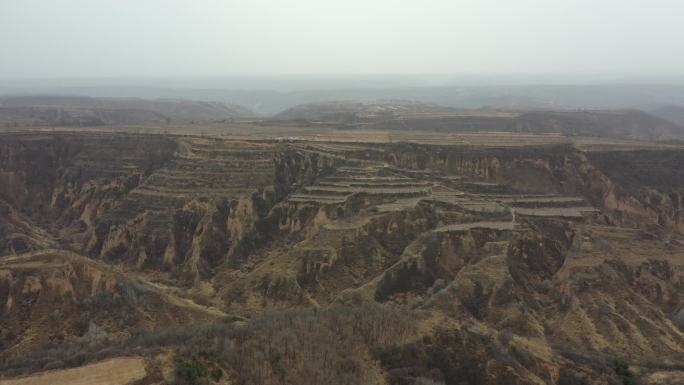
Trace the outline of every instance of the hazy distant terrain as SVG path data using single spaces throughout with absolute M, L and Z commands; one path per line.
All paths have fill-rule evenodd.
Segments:
M 504 132 L 558 134 L 575 137 L 582 136 L 640 140 L 645 141 L 680 140 L 684 138 L 683 108 L 674 106 L 667 106 L 656 109 L 649 113 L 635 109 L 598 110 L 594 109 L 492 108 L 459 108 L 412 100 L 381 99 L 375 100 L 367 99 L 324 101 L 300 104 L 271 115 L 258 114 L 245 107 L 228 103 L 173 99 L 105 98 L 75 96 L 43 95 L 25 96 L 0 96 L 0 126 L 7 128 L 16 127 L 82 127 L 134 125 L 164 126 L 169 124 L 221 122 L 239 119 L 269 126 L 284 124 L 292 127 L 297 125 L 326 127 L 334 129 L 364 129 L 461 133 L 470 132 Z
M 361 128 L 448 132 L 491 132 L 496 131 L 530 133 L 557 133 L 569 136 L 589 136 L 644 140 L 652 141 L 684 138 L 684 127 L 673 122 L 638 110 L 537 110 L 459 109 L 424 103 L 401 101 L 386 101 L 364 102 L 341 101 L 305 104 L 293 107 L 275 115 L 272 119 L 324 124 L 339 128 Z
M 415 86 L 395 85 L 391 82 L 369 82 L 372 86 L 364 86 L 353 79 L 345 83 L 314 79 L 310 81 L 294 79 L 287 82 L 281 87 L 274 85 L 269 86 L 257 81 L 247 82 L 230 81 L 222 82 L 194 82 L 182 83 L 140 82 L 130 86 L 123 85 L 111 86 L 98 83 L 82 85 L 4 85 L 0 82 L 0 94 L 14 94 L 24 92 L 39 94 L 85 95 L 96 97 L 136 97 L 150 99 L 162 98 L 217 101 L 245 106 L 259 113 L 272 114 L 302 104 L 341 100 L 412 100 L 417 102 L 438 104 L 449 107 L 463 108 L 546 109 L 619 109 L 631 108 L 649 110 L 670 105 L 684 105 L 684 85 L 677 83 L 668 85 L 650 84 L 613 84 L 535 85 L 532 79 L 528 85 L 517 83 L 506 84 L 505 80 L 495 84 L 444 84 L 434 85 L 419 83 Z
M 255 114 L 248 109 L 240 106 L 217 102 L 163 99 L 150 100 L 134 98 L 96 98 L 80 96 L 40 95 L 25 95 L 23 96 L 8 96 L 0 97 L 0 125 L 19 126 L 87 126 L 156 123 L 175 121 L 189 122 L 194 121 L 222 120 L 243 117 L 251 117 Z
M 302 104 L 289 108 L 274 115 L 272 119 L 281 120 L 314 120 L 348 122 L 382 120 L 402 117 L 417 116 L 426 116 L 433 117 L 445 114 L 449 115 L 458 114 L 459 110 L 454 108 L 442 106 L 435 104 L 418 102 L 407 100 L 386 100 L 366 101 L 340 100 Z
M 681 126 L 684 126 L 684 106 L 668 105 L 670 106 L 664 106 L 651 111 L 650 112 L 651 114 L 662 118 L 672 122 Z

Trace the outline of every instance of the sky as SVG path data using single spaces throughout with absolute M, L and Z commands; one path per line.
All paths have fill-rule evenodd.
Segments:
M 594 74 L 658 76 L 681 75 L 684 70 L 684 2 L 675 0 L 307 0 L 0 0 L 0 78 L 194 77 L 307 75 L 490 74 L 554 74 L 589 75 Z

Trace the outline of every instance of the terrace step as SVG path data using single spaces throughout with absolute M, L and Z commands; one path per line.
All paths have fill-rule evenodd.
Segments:
M 311 186 L 305 188 L 305 192 L 324 192 L 333 194 L 336 193 L 363 193 L 375 195 L 429 195 L 431 191 L 429 187 L 425 188 L 407 187 L 395 187 L 391 188 L 379 187 L 356 187 L 352 186 L 346 187 L 322 186 Z
M 469 181 L 467 182 L 460 182 L 456 183 L 457 187 L 462 190 L 466 192 L 475 193 L 505 193 L 510 190 L 510 186 L 504 184 L 488 182 L 475 182 Z
M 411 209 L 415 207 L 423 198 L 407 198 L 405 199 L 399 199 L 394 202 L 387 203 L 381 204 L 376 206 L 376 209 L 380 212 L 390 212 L 401 211 Z
M 579 220 L 584 219 L 586 215 L 598 212 L 597 208 L 585 206 L 579 207 L 553 207 L 531 208 L 513 208 L 512 210 L 515 216 L 538 217 L 553 218 L 574 219 Z
M 345 202 L 349 195 L 339 196 L 310 195 L 304 194 L 292 194 L 288 199 L 289 202 L 302 203 L 309 203 L 332 204 L 341 204 Z
M 518 208 L 531 208 L 554 207 L 571 207 L 586 206 L 587 204 L 586 200 L 581 197 L 553 196 L 542 196 L 538 197 L 517 197 L 500 199 L 499 201 L 510 206 Z
M 511 221 L 496 221 L 488 222 L 483 221 L 483 222 L 460 223 L 456 224 L 451 224 L 439 227 L 433 231 L 438 232 L 462 232 L 471 230 L 476 229 L 486 229 L 491 230 L 510 231 L 519 229 L 519 225 Z

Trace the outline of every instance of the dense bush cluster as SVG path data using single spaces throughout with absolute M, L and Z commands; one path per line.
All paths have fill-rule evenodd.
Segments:
M 210 383 L 224 377 L 223 368 L 231 372 L 235 384 L 298 384 L 355 385 L 361 383 L 376 383 L 382 371 L 370 352 L 396 344 L 404 344 L 417 335 L 415 320 L 405 311 L 374 304 L 351 307 L 343 306 L 320 309 L 301 309 L 266 313 L 241 324 L 219 323 L 136 333 L 127 340 L 113 346 L 86 344 L 77 344 L 66 346 L 46 346 L 18 359 L 3 364 L 0 371 L 12 375 L 50 368 L 72 367 L 114 356 L 150 353 L 161 347 L 172 347 L 180 354 L 175 376 L 180 384 Z
M 301 310 L 294 312 L 272 313 L 251 322 L 249 326 L 235 335 L 228 358 L 231 366 L 240 376 L 239 383 L 250 384 L 345 384 L 374 383 L 376 369 L 370 355 L 371 349 L 396 343 L 402 343 L 415 334 L 414 323 L 410 317 L 403 312 L 376 305 L 344 307 L 321 310 Z
M 266 313 L 249 321 L 245 326 L 233 327 L 225 325 L 213 325 L 192 331 L 192 337 L 185 332 L 179 331 L 149 335 L 140 340 L 144 345 L 177 344 L 182 355 L 192 359 L 209 357 L 232 371 L 236 384 L 346 384 L 375 383 L 380 372 L 370 352 L 375 349 L 405 342 L 416 334 L 415 322 L 406 312 L 379 305 L 365 305 L 354 307 L 335 307 L 323 309 L 303 309 Z

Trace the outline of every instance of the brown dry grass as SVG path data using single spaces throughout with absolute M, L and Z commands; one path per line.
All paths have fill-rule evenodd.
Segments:
M 277 140 L 281 138 L 292 138 L 298 141 L 315 142 L 360 143 L 388 143 L 405 142 L 442 145 L 458 145 L 494 147 L 501 147 L 560 144 L 571 142 L 568 138 L 558 134 L 538 134 L 499 132 L 467 132 L 451 133 L 428 131 L 386 130 L 373 129 L 341 130 L 320 126 L 303 127 L 294 125 L 262 125 L 252 122 L 233 122 L 231 123 L 211 123 L 172 125 L 118 126 L 109 126 L 77 128 L 23 128 L 21 132 L 33 131 L 42 132 L 121 132 L 151 134 L 163 134 L 202 137 L 219 137 L 224 139 L 249 141 L 256 140 Z
M 44 372 L 26 377 L 6 380 L 0 380 L 0 385 L 120 385 L 129 384 L 145 377 L 146 373 L 143 357 L 126 357 L 124 358 L 116 358 L 76 368 Z

